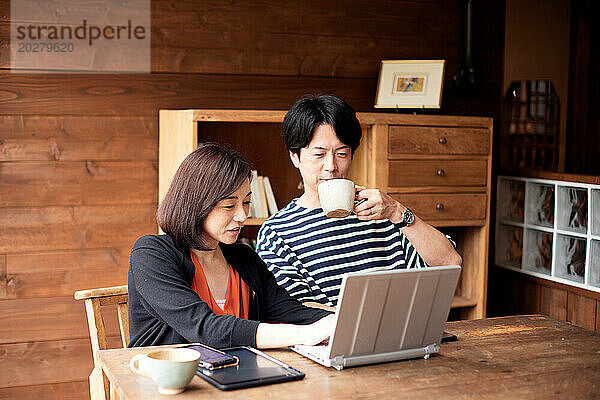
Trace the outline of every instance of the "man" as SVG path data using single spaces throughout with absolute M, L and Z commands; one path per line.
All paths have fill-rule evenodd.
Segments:
M 357 187 L 359 201 L 365 199 L 355 209 L 355 214 L 340 219 L 326 217 L 321 208 L 317 188 L 318 184 L 326 180 L 347 177 L 355 150 L 360 143 L 362 132 L 354 110 L 342 100 L 332 95 L 322 95 L 299 99 L 284 117 L 282 136 L 293 164 L 299 170 L 304 186 L 304 193 L 262 224 L 257 239 L 257 251 L 277 280 L 291 295 L 307 305 L 326 308 L 336 306 L 343 274 L 349 272 L 445 265 L 460 265 L 463 261 L 447 237 L 412 213 L 409 209 L 380 190 Z

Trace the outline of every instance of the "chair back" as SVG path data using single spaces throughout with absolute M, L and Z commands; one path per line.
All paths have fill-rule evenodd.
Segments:
M 102 316 L 102 306 L 116 306 L 122 344 L 125 348 L 130 340 L 129 333 L 128 306 L 128 290 L 127 285 L 118 286 L 85 290 L 81 290 L 74 293 L 75 300 L 84 300 L 89 330 L 94 362 L 94 368 L 89 378 L 90 386 L 90 395 L 92 400 L 108 400 L 110 397 L 110 392 L 109 381 L 102 371 L 99 360 L 98 355 L 99 350 L 103 350 L 108 348 L 104 320 Z

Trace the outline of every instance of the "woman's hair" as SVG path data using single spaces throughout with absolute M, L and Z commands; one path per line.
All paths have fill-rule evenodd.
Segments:
M 314 129 L 321 124 L 326 124 L 332 127 L 340 141 L 351 148 L 352 154 L 359 145 L 362 134 L 362 130 L 354 109 L 343 100 L 333 95 L 310 95 L 297 101 L 285 115 L 282 128 L 282 138 L 288 150 L 299 155 L 301 149 L 308 146 L 313 136 Z
M 251 178 L 251 168 L 248 162 L 237 152 L 216 143 L 203 143 L 185 158 L 176 172 L 169 188 L 157 211 L 156 218 L 161 229 L 177 243 L 183 246 L 201 250 L 209 250 L 202 237 L 203 225 L 207 215 L 211 212 L 218 202 L 229 196 L 239 188 L 245 180 Z

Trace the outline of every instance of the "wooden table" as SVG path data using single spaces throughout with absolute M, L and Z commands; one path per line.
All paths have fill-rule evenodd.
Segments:
M 221 391 L 196 376 L 184 393 L 177 395 L 174 399 L 286 399 L 394 399 L 399 398 L 422 399 L 457 398 L 528 398 L 561 398 L 586 399 L 600 397 L 600 334 L 540 315 L 452 322 L 448 323 L 446 330 L 458 335 L 458 342 L 442 344 L 440 353 L 427 359 L 417 359 L 345 369 L 339 372 L 332 368 L 325 368 L 287 349 L 268 351 L 273 356 L 304 372 L 306 376 L 304 380 L 228 392 Z M 134 354 L 149 352 L 151 348 L 100 350 L 100 358 L 103 370 L 110 379 L 113 396 L 124 399 L 141 399 L 166 398 L 157 393 L 156 388 L 151 380 L 134 374 L 129 370 L 129 360 Z

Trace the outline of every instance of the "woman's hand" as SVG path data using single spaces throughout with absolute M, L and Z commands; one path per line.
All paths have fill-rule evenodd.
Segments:
M 316 345 L 328 339 L 333 332 L 333 330 L 336 324 L 336 320 L 335 315 L 331 314 L 309 325 L 305 325 L 306 332 L 303 335 L 302 342 L 298 342 L 301 344 L 310 345 Z
M 329 338 L 333 331 L 336 321 L 335 315 L 329 315 L 309 325 L 277 324 L 259 323 L 256 336 L 256 343 L 258 348 L 273 348 L 290 346 L 297 344 L 314 345 L 320 343 Z
M 382 192 L 378 189 L 368 189 L 362 186 L 357 185 L 356 188 L 358 201 L 365 200 L 357 206 L 354 211 L 360 221 L 373 220 L 389 219 L 391 222 L 396 223 L 400 222 L 402 213 L 405 207 L 391 197 L 387 194 Z

